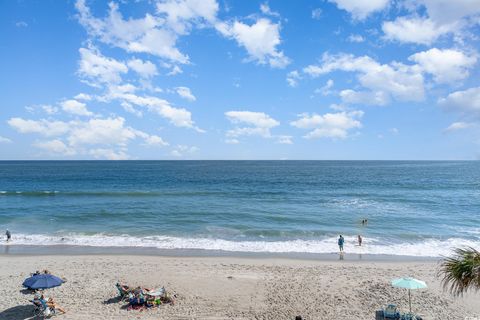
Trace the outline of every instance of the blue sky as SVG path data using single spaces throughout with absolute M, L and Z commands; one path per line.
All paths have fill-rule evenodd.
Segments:
M 480 158 L 480 83 L 479 60 L 480 2 L 475 0 L 398 0 L 260 1 L 204 0 L 127 1 L 104 2 L 92 0 L 64 1 L 0 1 L 0 68 L 1 72 L 0 159 L 476 159 Z

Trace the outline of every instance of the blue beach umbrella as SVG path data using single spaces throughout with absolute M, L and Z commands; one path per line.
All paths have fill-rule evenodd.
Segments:
M 27 288 L 36 290 L 37 289 L 46 289 L 54 287 L 59 286 L 64 282 L 63 280 L 53 275 L 49 274 L 41 274 L 39 275 L 35 275 L 28 278 L 24 281 L 22 285 Z
M 392 280 L 391 284 L 395 287 L 408 289 L 409 297 L 409 304 L 410 314 L 411 312 L 411 290 L 426 288 L 427 288 L 427 284 L 423 281 L 414 278 L 408 277 L 404 277 L 406 278 L 400 278 Z

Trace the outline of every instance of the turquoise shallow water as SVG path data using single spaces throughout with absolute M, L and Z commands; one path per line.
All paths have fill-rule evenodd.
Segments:
M 340 233 L 346 235 L 346 249 L 358 253 L 433 256 L 448 254 L 452 246 L 480 246 L 480 162 L 352 161 L 130 161 L 120 162 L 98 161 L 2 161 L 0 165 L 0 227 L 9 228 L 14 236 L 14 244 L 52 245 L 59 244 L 98 246 L 130 246 L 258 252 L 305 252 L 324 253 L 336 251 L 336 238 Z M 365 246 L 361 248 L 354 245 L 356 234 L 363 234 Z M 369 221 L 367 227 L 358 223 L 365 218 Z

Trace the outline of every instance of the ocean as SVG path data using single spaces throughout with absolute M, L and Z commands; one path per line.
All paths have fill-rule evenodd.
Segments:
M 11 230 L 13 237 L 12 245 L 70 245 L 104 247 L 143 247 L 147 248 L 219 250 L 232 252 L 291 253 L 337 253 L 336 239 L 340 233 L 346 238 L 345 251 L 355 253 L 436 257 L 450 254 L 452 248 L 459 246 L 480 246 L 480 162 L 472 161 L 118 161 L 0 161 L 0 228 Z M 358 233 L 363 236 L 363 247 L 355 245 Z M 368 224 L 362 226 L 361 219 L 368 219 Z

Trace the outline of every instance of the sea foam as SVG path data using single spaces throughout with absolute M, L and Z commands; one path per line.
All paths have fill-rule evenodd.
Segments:
M 188 238 L 164 236 L 157 236 L 137 237 L 126 235 L 107 235 L 101 234 L 93 235 L 71 234 L 60 236 L 34 234 L 30 235 L 24 234 L 16 234 L 11 245 L 37 245 L 41 246 L 56 245 L 66 245 L 96 247 L 134 247 L 168 249 L 189 249 L 216 250 L 232 252 L 277 253 L 333 253 L 338 251 L 337 239 L 332 237 L 316 240 L 261 241 L 234 241 L 222 239 L 206 238 Z M 480 241 L 475 241 L 457 238 L 452 238 L 444 240 L 431 239 L 418 242 L 387 243 L 377 238 L 364 239 L 363 246 L 359 247 L 354 236 L 346 236 L 345 249 L 346 253 L 381 255 L 393 255 L 423 257 L 437 257 L 450 255 L 455 247 L 480 247 Z

